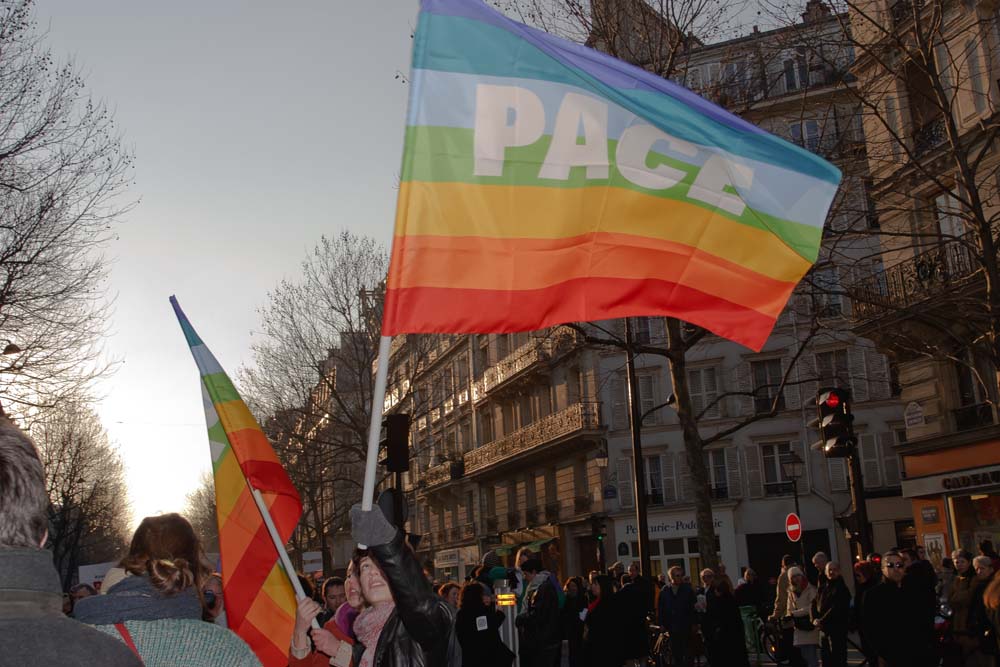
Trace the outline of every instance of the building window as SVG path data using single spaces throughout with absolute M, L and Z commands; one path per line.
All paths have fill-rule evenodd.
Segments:
M 704 459 L 706 468 L 708 475 L 708 479 L 712 497 L 716 499 L 725 499 L 729 497 L 728 478 L 728 473 L 725 458 L 725 449 L 715 449 L 704 452 Z
M 840 285 L 839 272 L 835 266 L 815 271 L 813 275 L 813 284 L 816 289 L 815 298 L 818 315 L 822 317 L 839 317 L 843 315 L 843 302 Z
M 785 475 L 781 465 L 781 458 L 791 452 L 791 444 L 787 442 L 760 444 L 762 458 L 765 495 L 770 496 L 787 495 L 793 493 L 793 484 Z
M 970 81 L 975 112 L 981 115 L 987 110 L 987 103 L 983 82 L 980 58 L 980 51 L 977 40 L 969 40 L 966 44 L 966 55 L 968 66 L 968 74 Z
M 716 419 L 720 417 L 720 404 L 716 401 L 718 394 L 717 371 L 716 367 L 708 367 L 688 370 L 688 385 L 695 415 L 708 419 Z
M 817 353 L 815 357 L 816 367 L 820 386 L 824 387 L 829 386 L 844 388 L 850 388 L 850 376 L 848 366 L 848 355 L 846 349 Z
M 644 457 L 645 465 L 645 470 L 646 488 L 650 505 L 660 505 L 664 504 L 663 479 L 661 469 L 660 455 L 658 455 Z
M 753 381 L 754 408 L 756 413 L 768 413 L 777 400 L 777 411 L 785 410 L 785 402 L 783 393 L 780 388 L 783 376 L 780 358 L 750 362 Z
M 651 341 L 651 319 L 647 317 L 637 317 L 631 319 L 631 323 L 633 332 L 633 342 L 640 344 L 649 344 Z

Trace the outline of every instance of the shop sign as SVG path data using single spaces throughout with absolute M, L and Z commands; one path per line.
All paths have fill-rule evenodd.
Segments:
M 622 542 L 618 544 L 617 550 L 618 556 L 629 556 L 630 552 L 629 544 Z
M 609 500 L 617 498 L 617 488 L 613 485 L 606 485 L 603 490 L 603 498 Z
M 914 428 L 922 426 L 925 424 L 924 412 L 919 403 L 915 401 L 908 403 L 904 411 L 904 420 L 906 428 Z
M 459 550 L 455 548 L 436 552 L 434 559 L 434 565 L 436 569 L 444 569 L 457 567 L 459 563 Z
M 921 518 L 924 523 L 937 523 L 940 521 L 938 508 L 935 506 L 926 506 L 921 508 Z
M 670 537 L 692 535 L 696 534 L 698 530 L 698 521 L 692 516 L 684 516 L 674 519 L 650 520 L 648 526 L 648 533 L 650 538 L 655 539 Z M 625 523 L 625 536 L 637 536 L 638 532 L 634 523 Z M 715 517 L 714 522 L 715 533 L 719 532 L 723 525 L 723 520 Z
M 936 475 L 906 479 L 902 481 L 903 497 L 910 498 L 924 496 L 935 496 L 944 493 L 960 491 L 984 487 L 1000 485 L 1000 466 L 996 465 L 976 469 L 952 472 Z
M 945 477 L 942 481 L 943 488 L 947 490 L 952 490 L 997 484 L 1000 484 L 1000 470 L 994 470 L 989 472 L 971 473 L 949 477 Z
M 318 551 L 311 551 L 309 552 L 304 552 L 302 556 L 302 571 L 307 574 L 310 574 L 322 571 L 322 552 Z

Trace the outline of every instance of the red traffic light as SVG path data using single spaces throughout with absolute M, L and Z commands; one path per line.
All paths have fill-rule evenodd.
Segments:
M 841 400 L 840 395 L 834 392 L 830 392 L 825 401 L 826 405 L 831 408 L 837 408 L 841 404 Z

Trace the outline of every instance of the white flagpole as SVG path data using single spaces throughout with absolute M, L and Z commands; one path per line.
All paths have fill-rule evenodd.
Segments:
M 296 595 L 296 599 L 300 600 L 306 597 L 300 581 L 283 544 L 267 507 L 259 490 L 250 487 L 248 479 L 248 485 L 276 549 L 279 557 Z M 320 629 L 318 622 L 314 617 L 311 622 L 313 629 Z
M 376 364 L 376 376 L 373 391 L 373 399 L 368 439 L 368 446 L 362 500 L 362 510 L 367 511 L 371 510 L 374 502 L 375 482 L 376 478 L 381 427 L 387 383 L 387 379 L 391 342 L 391 336 L 381 336 Z

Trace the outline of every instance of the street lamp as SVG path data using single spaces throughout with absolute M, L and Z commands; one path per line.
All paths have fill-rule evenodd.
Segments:
M 781 457 L 780 464 L 784 477 L 792 483 L 794 500 L 795 512 L 799 519 L 800 526 L 802 526 L 802 518 L 799 505 L 799 498 L 797 488 L 797 481 L 805 475 L 805 461 L 794 452 L 789 452 Z M 804 541 L 804 527 L 799 540 L 803 568 L 807 565 L 806 556 L 806 551 Z

